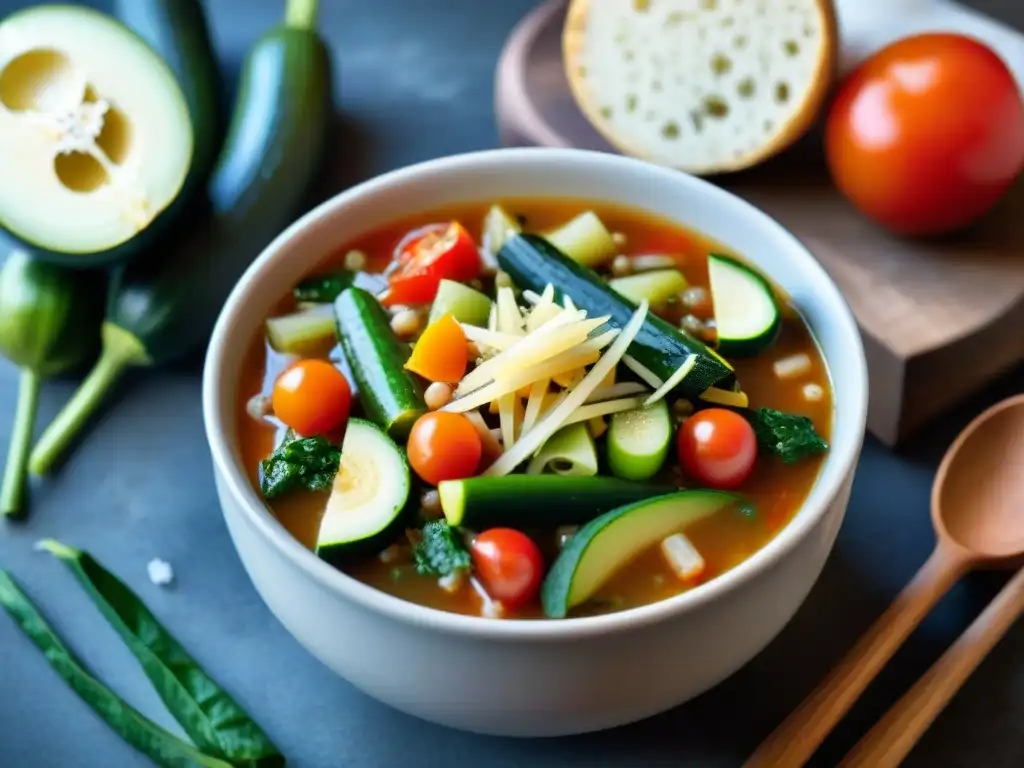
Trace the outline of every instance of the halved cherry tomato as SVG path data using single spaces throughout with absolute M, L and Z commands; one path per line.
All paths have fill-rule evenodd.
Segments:
M 493 528 L 476 535 L 471 547 L 471 552 L 475 571 L 489 596 L 509 608 L 519 607 L 533 600 L 539 591 L 544 572 L 543 558 L 539 549 L 532 539 L 518 530 L 507 528 Z
M 745 418 L 730 410 L 718 408 L 710 408 L 698 412 L 682 423 L 678 435 L 678 449 L 680 462 L 686 473 L 701 484 L 718 489 L 734 489 L 741 485 L 753 471 L 757 453 L 757 441 L 753 428 Z
M 482 442 L 477 430 L 463 414 L 440 411 L 435 411 L 424 415 L 417 419 L 410 433 L 407 445 L 408 460 L 413 470 L 426 482 L 436 486 L 440 481 L 466 478 L 475 474 L 480 463 L 482 452 Z
M 461 326 L 451 314 L 446 314 L 428 326 L 416 342 L 411 355 L 404 367 L 430 381 L 452 383 L 460 381 L 464 377 L 468 361 L 468 347 L 465 334 Z
M 463 282 L 478 278 L 482 267 L 478 248 L 472 237 L 458 221 L 424 228 L 402 245 L 389 274 L 389 289 L 380 300 L 386 306 L 427 303 L 435 298 L 440 280 L 447 279 Z
M 927 33 L 899 40 L 870 57 L 842 83 L 827 117 L 825 149 L 834 183 L 857 208 L 895 233 L 910 235 L 942 234 L 969 224 L 994 206 L 1024 167 L 1024 101 L 1012 73 L 998 55 L 974 38 L 949 33 Z
M 319 359 L 305 359 L 297 362 L 285 369 L 275 381 L 271 399 L 275 416 L 301 435 L 310 437 L 333 432 L 341 428 L 348 420 L 352 398 L 350 385 L 344 375 L 327 361 Z

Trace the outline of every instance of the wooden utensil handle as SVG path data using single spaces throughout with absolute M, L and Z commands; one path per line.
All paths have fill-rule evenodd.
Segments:
M 961 552 L 940 544 L 887 610 L 866 632 L 858 642 L 815 690 L 759 747 L 745 764 L 745 768 L 802 768 L 828 734 L 937 601 L 968 569 L 971 561 Z
M 844 758 L 840 768 L 897 768 L 949 701 L 983 659 L 1024 611 L 1024 568 L 1004 586 L 999 594 L 958 639 L 928 671 L 886 714 Z

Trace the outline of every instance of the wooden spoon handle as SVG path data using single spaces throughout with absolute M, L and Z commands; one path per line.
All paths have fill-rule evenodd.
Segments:
M 1024 568 L 1004 586 L 997 596 L 958 639 L 928 671 L 849 752 L 841 764 L 841 768 L 896 768 L 901 762 L 974 670 L 1024 611 Z
M 869 628 L 858 642 L 812 693 L 759 747 L 745 764 L 745 768 L 802 768 L 828 734 L 937 601 L 968 569 L 971 561 L 960 552 L 940 544 L 883 615 Z

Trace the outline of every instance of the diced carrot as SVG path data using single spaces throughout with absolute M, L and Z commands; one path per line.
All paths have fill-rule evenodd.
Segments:
M 430 381 L 436 382 L 455 383 L 461 380 L 465 374 L 468 362 L 467 343 L 465 335 L 460 325 L 451 314 L 446 314 L 428 326 L 415 344 L 412 354 L 404 367 Z

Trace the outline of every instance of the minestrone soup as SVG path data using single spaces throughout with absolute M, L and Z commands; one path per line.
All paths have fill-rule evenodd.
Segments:
M 822 356 L 803 320 L 771 281 L 736 253 L 690 229 L 640 212 L 586 201 L 512 200 L 459 206 L 402 219 L 352 241 L 299 286 L 289 286 L 250 350 L 240 386 L 239 415 L 242 457 L 257 489 L 284 527 L 319 556 L 367 585 L 432 608 L 485 617 L 561 619 L 616 611 L 668 598 L 713 579 L 763 547 L 793 517 L 815 482 L 825 455 L 832 417 L 831 387 Z

